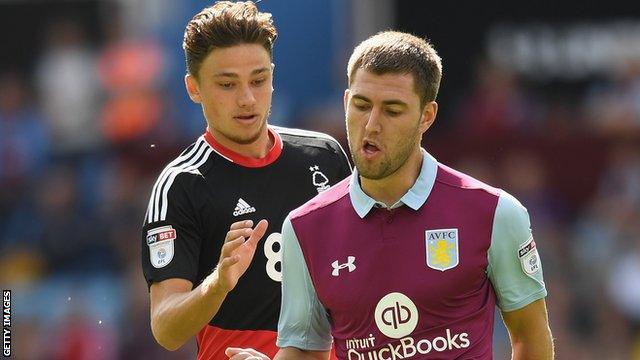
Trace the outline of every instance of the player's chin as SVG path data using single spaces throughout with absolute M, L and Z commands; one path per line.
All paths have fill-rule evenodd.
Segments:
M 263 129 L 264 128 L 260 127 L 258 128 L 253 129 L 250 131 L 243 131 L 241 135 L 236 137 L 236 142 L 244 145 L 251 144 L 255 142 L 261 137 Z
M 356 167 L 360 176 L 364 178 L 374 180 L 379 179 L 379 174 L 380 172 L 376 166 L 368 161 L 356 161 Z

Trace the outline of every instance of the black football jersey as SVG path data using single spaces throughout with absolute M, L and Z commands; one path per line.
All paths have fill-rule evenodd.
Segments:
M 142 231 L 142 264 L 144 275 L 149 285 L 170 278 L 181 278 L 191 281 L 195 288 L 213 271 L 219 259 L 221 247 L 231 224 L 237 221 L 251 219 L 255 224 L 261 219 L 267 219 L 269 224 L 266 234 L 260 242 L 252 263 L 235 288 L 230 292 L 216 315 L 198 335 L 199 359 L 221 359 L 227 346 L 253 347 L 272 357 L 275 353 L 275 335 L 280 307 L 281 274 L 280 233 L 283 220 L 290 211 L 349 175 L 351 170 L 347 157 L 337 141 L 321 133 L 270 126 L 269 133 L 274 140 L 274 146 L 264 159 L 247 158 L 221 146 L 208 132 L 203 135 L 164 168 L 153 187 Z

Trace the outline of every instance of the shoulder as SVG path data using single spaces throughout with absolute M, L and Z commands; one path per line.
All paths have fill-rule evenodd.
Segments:
M 199 170 L 207 161 L 213 151 L 211 147 L 206 141 L 202 135 L 193 143 L 187 147 L 176 157 L 166 164 L 159 177 L 165 177 L 169 173 L 173 174 L 186 173 L 199 174 Z
M 323 143 L 332 142 L 337 143 L 337 141 L 331 136 L 325 133 L 307 130 L 277 126 L 270 125 L 271 128 L 283 137 L 283 140 L 286 139 L 290 141 L 294 141 L 314 143 Z
M 436 182 L 447 186 L 464 190 L 474 190 L 483 192 L 496 198 L 497 199 L 503 191 L 485 183 L 468 175 L 440 163 L 438 163 L 438 169 L 436 177 Z
M 193 181 L 194 178 L 202 178 L 202 170 L 211 157 L 213 150 L 202 136 L 190 145 L 164 167 L 157 180 L 154 189 L 160 186 L 169 188 L 176 182 Z
M 505 213 L 514 214 L 520 214 L 527 211 L 526 209 L 519 200 L 509 193 L 505 191 L 500 192 L 499 206 Z
M 334 151 L 338 150 L 342 151 L 340 144 L 336 139 L 329 135 L 324 133 L 299 129 L 274 126 L 269 126 L 280 135 L 284 143 L 287 143 L 296 146 L 304 146 L 313 147 L 321 149 L 325 149 Z
M 514 253 L 519 253 L 531 242 L 535 248 L 535 243 L 533 240 L 529 215 L 526 208 L 514 197 L 508 193 L 503 191 L 500 195 L 496 208 L 494 218 L 490 253 L 496 253 L 503 251 Z M 520 253 L 518 257 L 523 257 Z
M 334 175 L 337 179 L 341 179 L 351 173 L 351 165 L 345 152 L 339 142 L 329 135 L 318 132 L 280 127 L 273 127 L 273 130 L 277 132 L 282 139 L 285 153 L 289 159 L 293 158 L 300 159 L 312 160 L 322 167 L 320 168 L 331 169 L 336 172 Z
M 201 137 L 189 146 L 176 157 L 166 165 L 157 178 L 152 189 L 147 211 L 147 222 L 152 222 L 165 220 L 169 207 L 174 206 L 186 201 L 190 198 L 190 193 L 195 193 L 197 188 L 202 184 L 203 177 L 201 170 L 204 164 L 208 161 L 213 150 L 206 142 L 203 137 Z
M 526 209 L 516 198 L 506 191 L 492 186 L 461 172 L 439 163 L 438 166 L 438 173 L 436 177 L 436 181 L 443 185 L 464 190 L 478 191 L 492 198 L 496 203 L 496 216 L 506 217 L 506 221 L 511 221 L 528 219 L 528 214 Z
M 522 231 L 529 231 L 530 225 L 529 215 L 527 209 L 513 196 L 505 191 L 501 191 L 495 214 L 495 227 L 513 231 L 522 229 Z
M 289 215 L 290 220 L 294 220 L 303 217 L 308 216 L 322 209 L 325 209 L 340 202 L 342 200 L 346 198 L 348 199 L 350 177 L 347 177 L 335 185 L 311 199 L 301 206 L 293 210 Z

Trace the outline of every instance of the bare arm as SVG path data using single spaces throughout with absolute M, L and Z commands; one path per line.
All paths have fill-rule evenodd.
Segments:
M 151 301 L 151 328 L 156 341 L 165 348 L 172 351 L 177 349 L 209 322 L 211 318 L 215 315 L 226 296 L 225 292 L 220 291 L 214 286 L 215 281 L 206 281 L 192 291 L 192 283 L 186 280 L 174 278 L 155 283 L 151 287 L 150 297 Z M 212 279 L 213 274 L 206 279 Z
M 205 326 L 218 311 L 227 294 L 235 287 L 239 279 L 248 268 L 255 253 L 257 244 L 266 231 L 268 225 L 266 220 L 261 220 L 255 228 L 250 227 L 254 224 L 250 221 L 243 221 L 232 224 L 225 240 L 217 267 L 198 287 L 192 289 L 193 284 L 189 280 L 179 279 L 169 279 L 153 284 L 150 290 L 150 306 L 151 326 L 153 334 L 158 343 L 169 350 L 176 350 Z
M 330 351 L 312 351 L 302 350 L 292 347 L 288 347 L 284 348 L 281 348 L 275 356 L 274 360 L 325 360 L 329 359 Z
M 549 360 L 554 358 L 553 340 L 549 326 L 545 300 L 540 299 L 520 309 L 509 312 L 503 312 L 502 316 L 510 336 L 512 347 L 512 360 Z

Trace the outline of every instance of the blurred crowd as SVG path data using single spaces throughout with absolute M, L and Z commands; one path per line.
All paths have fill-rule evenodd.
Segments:
M 13 353 L 19 359 L 194 359 L 194 343 L 175 353 L 167 353 L 154 342 L 149 327 L 148 291 L 140 267 L 140 229 L 152 184 L 163 165 L 204 130 L 204 122 L 196 105 L 188 112 L 181 112 L 184 89 L 169 85 L 168 79 L 182 78 L 184 69 L 167 65 L 166 48 L 152 38 L 126 38 L 114 28 L 101 46 L 88 42 L 81 27 L 64 19 L 51 25 L 33 73 L 0 69 L 0 283 L 4 289 L 13 289 Z M 622 64 L 618 72 L 585 83 L 578 89 L 538 85 L 487 61 L 479 61 L 466 89 L 460 89 L 445 118 L 439 118 L 434 129 L 425 136 L 425 146 L 439 160 L 512 193 L 530 210 L 535 239 L 541 252 L 549 296 L 547 301 L 559 359 L 640 359 L 640 58 L 637 63 Z M 310 109 L 297 119 L 272 119 L 272 123 L 281 123 L 330 132 L 346 146 L 340 104 L 321 109 Z M 508 358 L 508 335 L 496 320 L 496 358 Z

